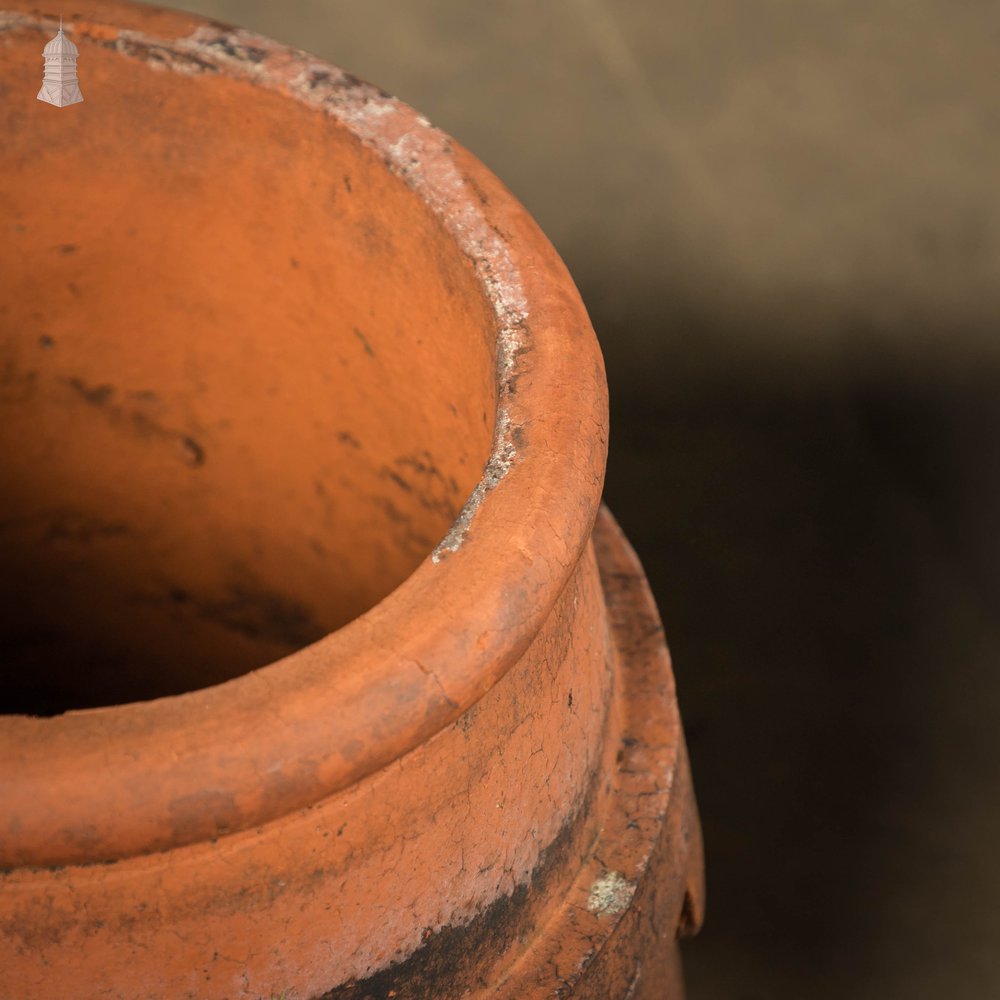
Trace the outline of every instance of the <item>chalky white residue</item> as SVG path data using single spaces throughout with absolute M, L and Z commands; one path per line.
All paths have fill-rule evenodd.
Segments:
M 588 910 L 600 916 L 617 914 L 625 910 L 633 898 L 636 888 L 635 884 L 627 880 L 618 872 L 610 871 L 594 882 L 591 888 L 587 905 Z

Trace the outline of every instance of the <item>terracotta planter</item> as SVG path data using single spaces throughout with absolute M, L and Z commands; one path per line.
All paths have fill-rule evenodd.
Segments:
M 700 920 L 700 836 L 667 655 L 655 609 L 634 554 L 600 501 L 606 448 L 606 385 L 598 345 L 567 271 L 532 221 L 487 169 L 408 107 L 330 66 L 252 34 L 174 12 L 116 3 L 85 3 L 67 18 L 86 102 L 62 109 L 36 102 L 43 46 L 57 24 L 20 1 L 0 14 L 0 166 L 0 416 L 3 697 L 0 748 L 0 996 L 23 1000 L 100 998 L 679 997 L 675 938 Z

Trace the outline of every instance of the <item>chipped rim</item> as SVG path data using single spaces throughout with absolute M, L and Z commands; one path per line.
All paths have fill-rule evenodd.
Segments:
M 308 647 L 225 683 L 173 697 L 66 713 L 55 717 L 0 716 L 0 782 L 6 815 L 17 819 L 0 830 L 0 869 L 93 863 L 146 854 L 229 834 L 279 817 L 336 793 L 420 745 L 467 710 L 516 663 L 548 615 L 590 539 L 603 485 L 607 440 L 607 396 L 602 356 L 581 300 L 561 259 L 529 215 L 488 169 L 414 110 L 380 90 L 308 54 L 254 33 L 192 15 L 182 15 L 190 33 L 169 38 L 114 26 L 106 16 L 65 26 L 78 40 L 83 63 L 92 44 L 185 75 L 228 75 L 295 100 L 349 131 L 428 205 L 472 266 L 496 317 L 498 401 L 492 451 L 480 480 L 445 537 L 397 589 L 356 619 Z M 59 27 L 52 18 L 0 9 L 0 30 L 43 37 Z M 118 1 L 100 5 L 121 23 L 156 25 L 170 12 Z

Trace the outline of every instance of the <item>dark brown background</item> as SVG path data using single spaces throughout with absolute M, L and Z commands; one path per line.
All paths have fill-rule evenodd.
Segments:
M 838 998 L 979 1000 L 1000 995 L 1000 629 L 1000 323 L 1000 5 L 972 0 L 286 0 L 193 0 L 178 6 L 245 26 L 327 58 L 399 95 L 478 154 L 528 206 L 565 257 L 590 310 L 607 358 L 614 419 L 606 496 L 646 564 L 673 650 L 706 834 L 710 890 L 709 922 L 686 952 L 690 1000 L 790 1000 Z

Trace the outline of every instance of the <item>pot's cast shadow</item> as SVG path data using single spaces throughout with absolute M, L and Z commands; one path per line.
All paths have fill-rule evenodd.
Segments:
M 690 1000 L 770 1000 L 799 998 L 972 997 L 995 995 L 1000 977 L 991 943 L 1000 939 L 1000 871 L 992 845 L 1000 841 L 1000 755 L 995 734 L 1000 692 L 1000 640 L 995 615 L 1000 595 L 1000 392 L 1000 368 L 961 346 L 983 341 L 974 331 L 949 331 L 934 357 L 876 355 L 879 338 L 861 327 L 846 332 L 840 363 L 797 364 L 778 372 L 751 349 L 773 332 L 772 319 L 755 326 L 751 316 L 741 328 L 716 332 L 716 346 L 699 358 L 697 379 L 667 375 L 655 390 L 611 365 L 612 427 L 606 497 L 644 562 L 662 613 L 674 661 L 706 839 L 709 914 L 701 936 L 684 947 Z M 601 337 L 615 340 L 614 316 L 594 316 Z M 650 345 L 676 341 L 653 327 L 643 332 Z M 678 359 L 676 351 L 658 367 L 668 373 Z

